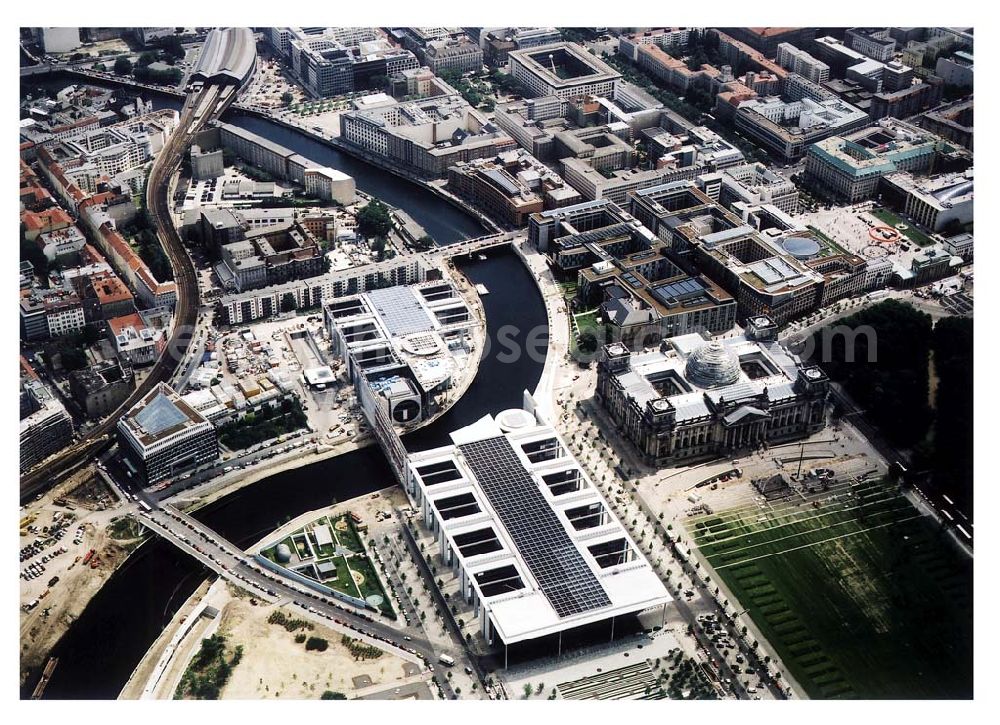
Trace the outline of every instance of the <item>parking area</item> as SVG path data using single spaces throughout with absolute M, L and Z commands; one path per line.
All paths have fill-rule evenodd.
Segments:
M 291 94 L 291 103 L 296 105 L 308 97 L 303 88 L 294 81 L 289 71 L 285 69 L 282 63 L 268 56 L 262 56 L 258 61 L 258 70 L 243 96 L 243 103 L 257 108 L 262 111 L 275 110 L 286 107 L 286 93 Z

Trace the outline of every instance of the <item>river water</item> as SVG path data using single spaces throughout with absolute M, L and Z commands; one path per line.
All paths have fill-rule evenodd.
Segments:
M 158 537 L 140 547 L 106 583 L 51 653 L 60 660 L 45 691 L 45 699 L 115 699 L 145 652 L 186 599 L 211 572 Z M 503 340 L 487 349 L 475 380 L 454 407 L 432 424 L 405 437 L 404 441 L 411 451 L 449 443 L 448 432 L 506 408 L 521 406 L 523 390 L 533 390 L 542 374 L 546 336 L 537 339 L 541 354 L 510 355 L 512 349 L 527 350 L 532 335 L 546 324 L 544 303 L 531 275 L 512 250 L 490 251 L 487 260 L 469 259 L 455 260 L 473 283 L 484 283 L 490 293 L 482 297 L 489 340 Z M 236 544 L 247 547 L 286 520 L 307 511 L 329 505 L 334 498 L 342 501 L 392 485 L 395 480 L 380 450 L 373 446 L 315 464 L 271 476 L 218 501 L 198 512 L 196 517 Z M 420 187 L 353 158 L 297 132 L 257 118 L 237 117 L 231 121 L 321 163 L 354 175 L 358 188 L 405 210 L 441 245 L 484 233 L 477 220 Z M 153 101 L 156 107 L 180 107 L 175 98 L 159 97 Z M 22 698 L 30 695 L 39 675 L 35 672 L 22 689 Z M 65 85 L 55 79 L 42 84 Z

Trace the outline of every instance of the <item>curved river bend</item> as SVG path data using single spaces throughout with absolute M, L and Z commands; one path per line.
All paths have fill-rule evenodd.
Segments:
M 54 699 L 115 699 L 137 664 L 180 606 L 207 575 L 215 575 L 158 537 L 142 546 L 112 576 L 51 652 L 60 659 L 44 695 Z M 544 355 L 508 355 L 512 344 L 524 349 L 532 331 L 546 324 L 545 306 L 531 275 L 512 251 L 492 251 L 487 261 L 455 260 L 473 283 L 483 283 L 491 293 L 482 297 L 490 341 L 501 337 L 504 343 L 489 345 L 475 380 L 453 408 L 432 424 L 405 437 L 404 441 L 411 451 L 446 444 L 451 430 L 503 409 L 521 406 L 523 390 L 536 387 L 543 367 Z M 238 545 L 249 546 L 286 519 L 330 504 L 333 498 L 342 501 L 389 486 L 395 481 L 380 451 L 374 445 L 335 458 L 271 476 L 222 499 L 197 512 L 196 517 Z M 296 132 L 258 118 L 238 117 L 232 122 L 284 145 L 316 161 L 354 175 L 358 188 L 405 210 L 440 243 L 447 244 L 483 233 L 478 221 L 420 187 L 353 158 Z M 35 672 L 22 689 L 22 698 L 30 695 L 39 675 Z M 174 99 L 162 98 L 153 103 L 161 107 L 180 107 Z

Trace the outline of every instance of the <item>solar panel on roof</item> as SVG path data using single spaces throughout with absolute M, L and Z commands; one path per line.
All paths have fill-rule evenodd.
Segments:
M 375 309 L 380 315 L 388 331 L 395 336 L 402 336 L 433 329 L 433 324 L 425 309 L 421 306 L 410 288 L 398 286 L 369 291 L 368 296 Z
M 535 580 L 560 618 L 611 605 L 607 594 L 569 537 L 557 516 L 505 437 L 498 436 L 460 445 L 460 449 L 486 496 Z
M 156 435 L 170 428 L 181 424 L 188 420 L 187 415 L 182 411 L 163 393 L 158 393 L 155 398 L 140 411 L 135 416 L 137 422 L 147 434 Z
M 688 301 L 692 304 L 699 304 L 704 297 L 705 287 L 700 281 L 694 278 L 689 278 L 657 287 L 652 290 L 652 294 L 661 302 L 667 306 L 671 306 L 679 301 L 683 303 Z
M 627 273 L 621 276 L 632 286 L 636 288 L 642 287 L 643 283 L 632 273 Z

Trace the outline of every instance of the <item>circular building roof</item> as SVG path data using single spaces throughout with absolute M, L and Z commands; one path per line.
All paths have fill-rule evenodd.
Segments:
M 790 254 L 797 259 L 804 260 L 814 257 L 820 250 L 820 246 L 817 241 L 809 237 L 789 237 L 782 244 L 783 248 Z
M 714 388 L 732 384 L 738 381 L 740 370 L 739 362 L 735 356 L 725 349 L 721 342 L 716 339 L 697 348 L 688 358 L 685 369 L 685 377 L 694 384 L 703 388 Z
M 510 432 L 519 429 L 529 427 L 535 424 L 535 419 L 533 415 L 525 410 L 517 408 L 511 408 L 503 411 L 496 416 L 496 422 L 503 432 Z
M 284 543 L 280 543 L 276 548 L 275 556 L 279 563 L 288 563 L 291 558 L 291 549 Z

